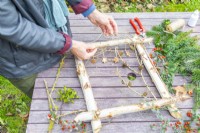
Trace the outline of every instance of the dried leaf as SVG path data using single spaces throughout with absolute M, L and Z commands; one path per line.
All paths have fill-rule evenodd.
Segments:
M 124 68 L 128 67 L 127 63 L 124 62 L 122 65 L 123 69 Z
M 131 45 L 129 46 L 131 50 L 135 51 L 135 47 Z
M 136 7 L 136 8 L 141 10 L 142 9 L 144 8 L 142 4 L 138 4 Z
M 122 85 L 123 84 L 126 84 L 124 80 L 121 80 Z
M 144 69 L 143 65 L 139 65 L 138 69 L 140 70 L 140 71 Z
M 129 81 L 128 83 L 128 87 L 131 87 L 132 85 L 133 84 Z
M 20 117 L 24 119 L 27 119 L 29 115 L 28 113 L 26 114 L 19 114 Z
M 114 63 L 118 63 L 119 62 L 119 58 L 117 57 L 116 56 L 113 60 Z
M 119 55 L 122 56 L 123 56 L 124 52 L 123 54 L 123 51 L 119 51 Z
M 144 97 L 146 97 L 148 94 L 149 93 L 145 92 L 141 95 Z
M 103 63 L 107 63 L 108 62 L 107 58 L 103 58 L 102 61 Z
M 151 10 L 152 9 L 155 7 L 153 4 L 147 4 L 147 8 Z
M 187 93 L 186 89 L 184 87 L 178 86 L 173 89 L 176 91 L 176 96 L 186 95 Z
M 94 58 L 89 61 L 93 64 L 97 63 L 96 62 L 96 58 L 95 60 Z
M 129 51 L 126 51 L 126 54 L 129 58 L 131 55 Z

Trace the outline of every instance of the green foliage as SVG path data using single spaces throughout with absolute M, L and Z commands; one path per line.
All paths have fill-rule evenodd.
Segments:
M 199 84 L 200 86 L 200 68 L 198 69 L 196 69 L 192 70 L 192 82 L 196 84 Z M 200 57 L 200 56 L 199 55 L 199 57 Z
M 4 132 L 17 133 L 25 132 L 27 120 L 28 120 L 29 105 L 31 100 L 24 94 L 14 87 L 9 81 L 2 77 L 0 77 L 0 129 L 1 127 L 0 131 Z
M 109 1 L 103 0 L 94 0 L 95 4 L 99 10 L 100 10 L 103 12 L 167 12 L 165 11 L 172 12 L 176 12 L 193 11 L 197 9 L 199 9 L 200 11 L 199 2 L 200 4 L 200 0 L 152 0 L 145 0 L 147 1 L 141 0 L 107 0 Z
M 65 103 L 74 103 L 74 99 L 77 98 L 79 98 L 76 91 L 75 90 L 71 88 L 67 88 L 65 85 L 64 88 L 57 91 L 58 97 L 57 101 L 58 100 L 63 101 Z
M 195 93 L 194 91 L 195 96 L 194 94 L 195 103 L 195 106 L 193 107 L 195 111 L 199 109 L 200 107 L 200 85 L 198 85 L 196 89 L 194 89 Z
M 178 31 L 171 33 L 165 31 L 166 27 L 166 25 L 170 23 L 170 21 L 168 20 L 164 20 L 162 24 L 153 27 L 151 31 L 147 32 L 147 36 L 151 36 L 154 37 L 155 45 L 156 49 L 157 48 L 163 49 L 161 50 L 154 51 L 155 57 L 162 56 L 166 57 L 167 58 L 161 60 L 157 58 L 156 58 L 158 62 L 163 63 L 164 67 L 165 68 L 161 70 L 161 76 L 171 92 L 172 92 L 172 86 L 173 78 L 176 73 L 180 73 L 180 74 L 189 76 L 190 74 L 192 77 L 192 84 L 196 86 L 200 83 L 200 47 L 197 42 L 198 42 L 198 38 L 197 36 L 191 37 L 190 35 L 191 31 L 186 32 L 182 32 Z

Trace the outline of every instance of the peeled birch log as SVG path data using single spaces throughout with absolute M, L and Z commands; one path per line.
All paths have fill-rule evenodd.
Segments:
M 87 110 L 90 111 L 97 111 L 97 107 L 93 94 L 91 86 L 89 79 L 89 77 L 86 71 L 83 61 L 79 60 L 76 58 L 75 60 L 76 64 L 77 72 L 79 79 L 83 92 L 85 101 L 86 101 Z M 93 133 L 98 133 L 100 131 L 101 127 L 102 127 L 101 122 L 99 119 L 93 119 L 91 122 Z
M 143 103 L 130 105 L 117 107 L 105 109 L 94 112 L 96 111 L 93 111 L 83 112 L 77 115 L 74 120 L 77 122 L 80 121 L 90 121 L 96 119 L 97 114 L 98 116 L 98 118 L 103 119 L 110 118 L 121 115 L 131 113 L 142 111 L 143 111 L 155 108 L 159 108 L 167 105 L 172 104 L 181 100 L 185 100 L 191 98 L 188 96 L 180 96 L 178 97 L 174 97 L 162 99 Z
M 148 72 L 158 91 L 162 98 L 170 98 L 171 96 L 169 92 L 167 87 L 161 78 L 159 73 L 156 68 L 155 68 L 151 59 L 152 58 L 149 58 L 148 54 L 141 44 L 136 44 L 136 48 L 141 57 L 142 60 Z M 182 116 L 180 112 L 176 106 L 174 105 L 176 104 L 171 104 L 168 108 L 171 115 L 175 118 L 181 118 Z
M 153 38 L 142 38 L 142 39 L 137 36 L 132 37 L 134 38 L 129 38 L 125 39 L 115 40 L 100 42 L 89 43 L 89 45 L 91 45 L 95 47 L 95 48 L 99 48 L 108 47 L 120 45 L 129 44 L 133 44 L 138 43 L 136 44 L 151 43 L 153 40 Z
M 186 23 L 184 19 L 178 19 L 176 20 L 170 24 L 166 26 L 166 30 L 170 32 L 173 32 L 185 26 Z

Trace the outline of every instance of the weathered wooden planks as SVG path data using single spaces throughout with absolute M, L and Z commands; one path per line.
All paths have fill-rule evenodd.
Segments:
M 140 98 L 136 97 L 137 98 L 111 98 L 113 99 L 106 98 L 96 99 L 97 104 L 99 109 L 103 109 L 106 108 L 115 107 L 123 105 L 127 105 L 139 103 L 144 101 L 144 98 Z M 38 100 L 33 99 L 32 102 L 31 107 L 31 111 L 47 111 L 49 110 L 48 103 L 47 99 L 36 99 Z M 70 105 L 64 104 L 63 105 L 61 110 L 69 111 L 74 110 L 86 109 L 86 107 L 84 99 L 77 99 L 79 100 L 75 100 L 74 104 L 68 104 Z M 192 108 L 193 104 L 193 100 L 191 99 L 187 100 L 186 101 L 177 103 L 177 106 L 180 108 Z M 59 102 L 55 100 L 55 102 L 58 106 L 59 107 L 61 106 L 61 102 Z M 105 92 L 106 94 L 106 91 Z
M 130 87 L 132 88 L 131 89 L 127 88 L 128 87 L 121 87 L 107 88 L 109 87 L 104 88 L 100 87 L 101 88 L 94 88 L 93 90 L 95 99 L 96 98 L 132 98 L 141 97 L 135 93 L 131 90 L 132 89 L 136 91 L 142 94 L 145 92 L 147 92 L 149 97 L 153 97 L 152 96 L 149 91 L 148 93 L 146 87 Z M 34 90 L 33 99 L 45 99 L 47 98 L 45 90 L 45 88 L 35 88 Z M 81 88 L 72 88 L 76 90 L 80 98 L 83 98 L 83 96 Z M 151 87 L 152 92 L 154 93 L 156 97 L 160 97 L 160 96 L 157 91 L 155 87 Z M 54 92 L 52 97 L 55 98 L 57 98 L 57 96 L 56 92 Z M 59 89 L 61 88 L 56 88 Z M 110 95 L 111 94 L 113 95 Z
M 124 122 L 120 123 L 120 122 L 115 123 L 111 123 L 107 124 L 108 123 L 102 123 L 105 124 L 101 131 L 103 133 L 135 133 L 144 133 L 148 131 L 148 133 L 160 133 L 160 131 L 159 130 L 155 131 L 150 128 L 150 125 L 153 124 L 158 124 L 161 122 L 148 122 L 142 121 L 144 122 Z M 48 128 L 48 124 L 28 124 L 27 127 L 27 133 L 45 133 L 47 128 Z M 57 125 L 56 124 L 54 131 L 53 129 L 53 133 L 63 133 L 63 131 L 61 131 L 59 126 Z M 88 132 L 90 129 L 91 131 L 91 127 L 89 124 L 87 127 Z M 173 132 L 170 128 L 166 133 L 171 133 Z
M 89 27 L 87 26 L 95 27 L 90 21 L 86 19 L 82 20 L 72 20 L 74 19 L 70 20 L 70 23 L 71 27 Z M 138 16 L 142 22 L 143 25 L 145 26 L 150 25 L 150 26 L 154 25 L 158 25 L 159 24 L 164 20 L 163 18 L 159 19 L 154 19 L 150 21 L 148 20 L 150 19 L 144 18 L 140 18 L 142 17 Z M 118 26 L 129 25 L 129 21 L 125 18 L 126 19 L 122 19 L 118 18 L 117 20 L 116 18 L 116 22 Z M 186 19 L 182 18 L 187 22 L 188 22 L 189 18 L 184 18 Z M 173 18 L 174 19 L 169 19 L 172 21 L 177 20 Z M 200 21 L 199 22 L 198 20 L 197 25 L 200 25 Z M 132 17 L 129 18 L 133 19 L 135 17 L 130 18 Z M 80 24 L 81 22 L 81 26 Z
M 121 73 L 124 78 L 129 71 L 128 69 L 122 69 L 122 64 L 120 63 L 115 64 L 111 63 L 102 64 L 100 60 L 95 64 L 91 64 L 90 61 L 85 61 L 85 65 L 89 74 L 91 78 L 95 98 L 100 109 L 141 102 L 144 99 L 140 97 L 129 89 L 125 87 L 119 83 L 115 83 L 119 79 L 115 76 L 114 71 L 116 67 L 120 67 Z M 54 80 L 56 71 L 58 65 L 55 65 L 53 68 L 39 74 L 39 77 L 36 82 L 36 87 L 34 91 L 29 120 L 27 127 L 27 133 L 46 133 L 48 126 L 46 117 L 48 112 L 48 106 L 47 99 L 43 83 L 43 79 L 45 78 L 51 86 Z M 130 133 L 142 133 L 147 132 L 152 133 L 161 132 L 151 130 L 149 125 L 154 123 L 158 123 L 158 120 L 151 111 L 145 111 L 139 113 L 133 114 L 129 114 L 121 116 L 116 118 L 109 124 L 102 129 L 102 133 L 123 133 L 121 132 Z M 134 32 L 133 28 L 129 26 L 129 18 L 139 17 L 142 21 L 148 31 L 153 25 L 157 25 L 164 19 L 175 19 L 182 18 L 188 20 L 191 14 L 192 13 L 125 13 L 110 13 L 116 20 L 119 26 L 120 33 L 125 32 L 135 33 Z M 80 84 L 78 82 L 75 70 L 75 63 L 73 57 L 69 56 L 65 61 L 64 69 L 62 70 L 61 77 L 58 84 L 57 88 L 63 87 L 64 84 L 77 90 L 80 97 L 80 99 L 75 100 L 75 104 L 63 105 L 62 110 L 65 111 L 69 111 L 81 109 L 86 109 L 85 101 L 84 101 L 82 92 L 80 88 Z M 71 14 L 70 17 L 73 34 L 73 39 L 88 42 L 90 42 L 98 38 L 101 32 L 96 28 L 85 18 L 80 15 Z M 183 115 L 186 120 L 185 112 L 193 107 L 193 100 L 192 99 L 182 102 L 177 104 L 179 108 L 183 111 Z M 140 77 L 134 82 L 134 86 L 132 88 L 141 93 L 146 90 L 142 81 Z M 125 59 L 130 66 L 137 68 L 138 64 L 134 55 L 130 57 L 126 57 Z M 146 72 L 143 72 L 154 93 L 156 97 L 160 97 L 157 92 L 151 80 Z M 175 78 L 174 85 L 183 85 L 187 80 L 179 76 Z M 200 22 L 199 20 L 196 28 L 195 26 L 194 32 L 191 36 L 199 35 L 200 31 Z M 170 118 L 173 122 L 174 120 L 166 111 L 162 111 L 162 113 L 166 118 Z M 62 132 L 57 124 L 53 133 L 56 133 Z M 150 52 L 154 46 L 152 45 L 146 45 L 148 52 Z M 114 58 L 114 54 L 105 54 L 110 59 Z M 100 41 L 108 40 L 108 38 L 102 38 L 98 40 Z M 56 102 L 60 107 L 61 103 L 60 102 Z M 56 98 L 56 94 L 54 94 L 52 98 Z M 91 129 L 90 125 L 88 123 L 88 129 Z M 187 27 L 184 29 L 193 29 L 188 27 Z M 118 36 L 122 36 L 125 34 L 121 34 Z M 168 132 L 170 133 L 173 131 L 169 130 Z
M 114 18 L 117 19 L 124 19 L 133 18 L 137 16 L 137 17 L 144 18 L 151 20 L 158 19 L 176 19 L 183 18 L 187 19 L 191 16 L 192 12 L 150 12 L 152 13 L 148 12 L 143 12 L 145 13 L 107 13 L 105 14 L 110 15 Z M 70 20 L 77 19 L 88 19 L 86 18 L 81 15 L 76 15 L 74 13 L 70 14 Z
M 107 68 L 88 68 L 87 72 L 90 77 L 114 77 L 116 76 L 115 72 L 116 74 L 116 68 L 114 67 L 109 68 L 109 67 Z M 61 73 L 60 77 L 64 78 L 65 77 L 69 77 L 74 78 L 72 77 L 77 77 L 77 74 L 74 68 L 63 68 L 62 72 L 64 73 Z M 53 68 L 48 70 L 47 70 L 43 72 L 38 75 L 38 78 L 44 77 L 48 78 L 48 77 L 52 78 L 55 77 L 56 71 L 57 73 L 57 68 Z M 124 77 L 128 76 L 126 75 L 131 72 L 131 70 L 122 68 L 123 67 L 120 67 L 118 68 L 121 73 L 122 76 Z M 145 76 L 149 76 L 149 75 L 145 69 L 143 72 L 144 77 Z M 133 67 L 134 70 L 138 70 L 138 67 Z M 141 76 L 139 75 L 137 74 L 137 76 Z
M 72 27 L 71 29 L 73 33 L 80 33 L 78 34 L 83 33 L 96 33 L 94 34 L 98 33 L 102 33 L 100 29 L 101 28 L 95 27 L 83 27 L 81 28 L 82 30 L 81 29 L 80 31 L 80 27 Z M 124 26 L 118 26 L 119 28 L 119 33 L 125 33 L 129 34 L 127 33 L 132 33 L 133 35 L 134 31 L 134 30 L 132 26 L 130 25 L 126 25 Z M 192 27 L 186 27 L 185 26 L 184 31 L 193 30 L 193 33 L 198 33 L 200 31 L 200 27 L 190 28 Z M 146 31 L 147 30 L 149 30 L 153 27 L 151 26 L 145 26 Z
M 121 84 L 121 80 L 117 77 L 93 77 L 95 78 L 90 78 L 90 81 L 93 88 L 98 87 L 122 87 L 125 85 Z M 60 78 L 57 83 L 57 87 L 62 87 L 66 85 L 70 87 L 80 87 L 80 84 L 77 78 Z M 178 78 L 178 76 L 174 78 L 174 82 L 173 85 L 184 85 L 182 84 L 187 83 L 187 80 L 184 78 L 180 76 Z M 131 86 L 145 86 L 141 77 L 137 77 L 132 83 L 133 85 Z M 36 80 L 35 87 L 40 87 L 44 88 L 45 87 L 43 82 L 43 78 L 37 78 Z M 45 78 L 48 83 L 48 86 L 51 87 L 53 85 L 54 79 L 55 78 Z M 147 76 L 146 81 L 149 86 L 154 86 L 153 82 L 151 80 L 149 76 L 148 78 Z

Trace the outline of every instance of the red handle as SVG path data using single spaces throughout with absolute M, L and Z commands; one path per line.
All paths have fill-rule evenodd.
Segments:
M 142 32 L 145 32 L 145 30 L 139 18 L 135 17 L 134 19 L 138 24 Z
M 134 23 L 135 22 L 131 19 L 130 18 L 130 23 L 134 29 L 137 35 L 138 34 L 139 36 L 140 32 L 139 29 L 137 27 Z

